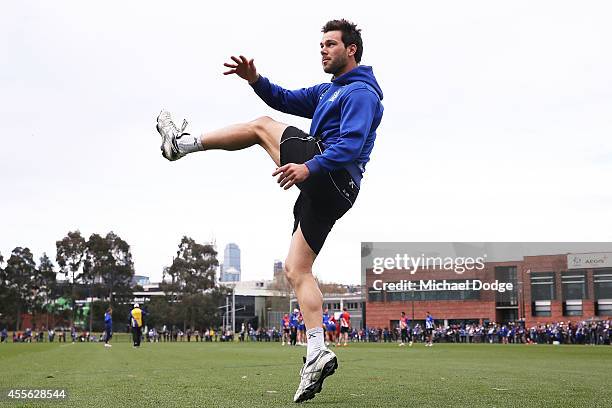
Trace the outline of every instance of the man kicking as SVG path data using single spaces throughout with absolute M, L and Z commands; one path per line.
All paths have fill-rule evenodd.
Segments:
M 323 380 L 334 372 L 338 366 L 336 355 L 325 347 L 322 326 L 322 294 L 312 273 L 313 263 L 334 223 L 352 207 L 358 195 L 361 180 L 376 138 L 376 130 L 382 118 L 383 108 L 381 102 L 383 95 L 370 67 L 359 65 L 363 50 L 360 28 L 345 20 L 333 20 L 324 25 L 320 48 L 323 71 L 333 75 L 331 82 L 291 91 L 274 84 L 258 73 L 252 59 L 231 56 L 232 62 L 223 64 L 228 68 L 224 75 L 235 74 L 249 83 L 259 97 L 271 107 L 282 112 L 312 119 L 309 135 L 291 126 L 266 117 L 193 136 L 185 132 L 187 121 L 178 129 L 167 111 L 162 111 L 157 120 L 157 128 L 162 138 L 162 155 L 171 162 L 193 152 L 217 149 L 233 151 L 258 145 L 265 149 L 277 167 L 271 176 L 277 176 L 281 188 L 288 189 L 295 185 L 301 190 L 293 209 L 294 217 L 293 232 L 288 255 L 285 262 L 285 273 L 297 297 L 307 330 L 307 355 L 300 373 L 301 381 L 294 397 L 295 403 L 312 399 L 322 388 Z

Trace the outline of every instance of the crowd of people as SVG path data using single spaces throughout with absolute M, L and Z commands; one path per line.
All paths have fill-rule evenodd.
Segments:
M 45 329 L 47 328 L 43 326 L 39 330 L 28 328 L 22 331 L 13 331 L 10 336 L 5 326 L 0 332 L 0 343 L 11 341 L 15 343 L 25 343 L 60 342 L 66 342 L 67 337 L 73 342 L 90 342 L 99 341 L 100 337 L 95 334 L 85 330 L 80 331 L 75 327 L 62 327 Z
M 437 343 L 560 344 L 612 345 L 612 320 L 597 321 L 559 322 L 537 324 L 526 327 L 519 323 L 500 324 L 493 322 L 485 324 L 470 323 L 446 325 L 434 324 L 431 335 L 431 342 Z M 226 342 L 236 340 L 242 342 L 278 342 L 282 345 L 302 346 L 306 344 L 304 326 L 298 309 L 284 316 L 279 327 L 254 327 L 249 323 L 242 323 L 236 334 L 228 328 L 181 329 L 174 326 L 164 325 L 160 328 L 143 326 L 141 331 L 144 342 Z M 350 342 L 398 343 L 402 345 L 409 342 L 428 343 L 428 338 L 426 324 L 416 323 L 412 324 L 406 319 L 395 328 L 367 327 L 363 329 L 350 327 L 350 314 L 344 310 L 340 315 L 340 325 L 332 312 L 325 311 L 323 324 L 327 345 L 344 345 Z M 107 343 L 110 339 L 107 331 L 98 334 L 73 327 L 46 328 L 42 326 L 40 330 L 27 329 L 9 333 L 6 327 L 0 330 L 0 342 L 28 343 L 53 342 L 96 342 L 103 341 Z
M 513 343 L 530 344 L 571 344 L 610 345 L 612 338 L 612 321 L 608 320 L 601 321 L 590 321 L 542 323 L 531 325 L 527 327 L 519 323 L 511 323 L 503 324 L 492 322 L 485 324 L 467 324 L 435 325 L 433 329 L 433 342 L 456 343 L 488 343 L 509 344 Z M 352 341 L 384 342 L 404 342 L 400 325 L 396 329 L 382 328 L 367 328 L 362 331 L 352 331 L 351 336 Z M 427 342 L 426 328 L 417 323 L 408 327 L 408 337 L 411 342 Z

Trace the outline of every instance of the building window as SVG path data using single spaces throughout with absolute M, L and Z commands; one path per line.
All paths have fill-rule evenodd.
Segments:
M 387 301 L 433 301 L 456 300 L 476 300 L 480 299 L 480 290 L 417 290 L 407 291 L 387 292 Z M 464 283 L 466 280 L 453 280 L 447 279 L 447 284 L 458 283 Z
M 538 316 L 542 317 L 551 316 L 551 302 L 546 300 L 542 300 L 538 301 L 534 301 L 532 304 L 532 315 L 534 316 Z
M 496 306 L 518 306 L 518 293 L 516 289 L 518 287 L 517 272 L 517 266 L 504 266 L 502 267 L 495 267 L 495 279 L 505 283 L 510 283 L 514 286 L 512 291 L 496 292 Z
M 384 297 L 383 296 L 383 292 L 381 291 L 374 290 L 372 287 L 371 289 L 368 293 L 368 300 L 371 302 L 382 302 Z
M 593 273 L 594 291 L 596 302 L 596 315 L 603 316 L 608 316 L 612 315 L 612 269 L 602 269 Z
M 583 312 L 582 300 L 566 300 L 563 304 L 563 312 L 564 316 L 580 316 L 584 313 Z
M 586 277 L 584 272 L 578 271 L 579 272 L 574 271 L 570 272 L 564 272 L 561 276 L 563 296 L 563 300 L 572 300 L 587 299 L 588 297 L 586 291 Z
M 409 293 L 405 292 L 400 292 L 394 291 L 392 292 L 387 292 L 387 301 L 403 301 L 408 300 L 409 296 Z
M 593 273 L 593 277 L 595 293 L 595 299 L 612 299 L 612 269 L 602 269 L 604 270 L 597 271 Z
M 596 315 L 601 316 L 612 316 L 612 299 L 608 300 L 598 300 L 596 303 Z
M 553 272 L 532 272 L 531 277 L 531 297 L 533 301 L 555 300 L 555 277 Z

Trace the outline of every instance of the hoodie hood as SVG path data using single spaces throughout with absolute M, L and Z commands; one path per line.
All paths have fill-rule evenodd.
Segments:
M 373 70 L 371 66 L 360 65 L 352 70 L 336 78 L 332 79 L 332 83 L 343 86 L 355 82 L 363 82 L 373 88 L 378 95 L 381 101 L 383 98 L 383 93 L 373 73 Z

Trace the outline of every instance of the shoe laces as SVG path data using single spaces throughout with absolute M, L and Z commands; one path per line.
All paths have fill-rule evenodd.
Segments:
M 185 132 L 185 130 L 188 124 L 187 120 L 185 118 L 183 121 L 181 128 L 179 129 L 173 121 L 170 115 L 168 113 L 167 115 L 167 125 L 172 127 L 178 135 L 177 138 L 179 138 L 184 135 L 189 135 L 189 133 Z
M 176 137 L 179 138 L 180 138 L 185 135 L 190 135 L 190 133 L 185 132 L 186 126 L 187 128 L 188 123 L 186 119 L 184 119 L 180 130 L 177 129 L 179 136 Z M 174 127 L 174 124 L 173 125 Z M 176 127 L 175 128 L 176 130 Z

